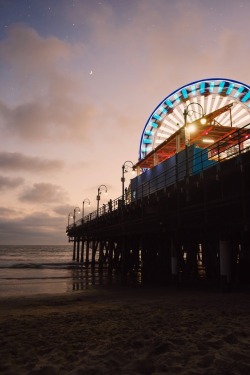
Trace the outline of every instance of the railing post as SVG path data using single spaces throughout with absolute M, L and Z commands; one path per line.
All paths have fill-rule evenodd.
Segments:
M 81 255 L 80 262 L 83 263 L 84 257 L 84 241 L 85 243 L 83 236 L 82 238 L 81 253 Z
M 238 144 L 239 156 L 241 153 L 241 149 L 240 134 L 240 128 L 237 132 L 238 140 Z
M 90 242 L 89 238 L 87 238 L 86 249 L 86 254 L 85 263 L 87 267 L 89 264 L 89 252 Z
M 175 177 L 174 175 L 176 183 L 179 181 L 179 173 L 178 158 L 178 154 L 176 154 L 175 157 Z
M 217 149 L 218 159 L 219 164 L 220 162 L 220 142 L 218 142 L 217 145 Z
M 204 150 L 202 150 L 200 151 L 201 163 L 201 170 L 203 171 L 204 170 L 203 165 L 203 156 Z M 206 151 L 207 153 L 209 152 L 207 151 Z
M 77 262 L 79 262 L 79 258 L 80 248 L 80 239 L 81 238 L 77 237 L 77 260 L 76 258 Z
M 188 152 L 188 146 L 186 146 L 185 149 L 186 164 L 186 178 L 189 177 L 189 167 Z
M 75 260 L 76 254 L 76 237 L 74 237 L 73 250 L 73 255 L 72 260 Z

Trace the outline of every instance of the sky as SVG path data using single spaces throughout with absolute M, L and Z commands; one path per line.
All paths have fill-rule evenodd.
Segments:
M 214 77 L 228 78 L 250 84 L 249 58 L 250 54 L 249 34 L 250 0 L 75 0 L 0 0 L 0 244 L 27 245 L 58 245 L 67 244 L 66 227 L 68 223 L 68 215 L 86 199 L 90 200 L 90 207 L 85 205 L 85 214 L 96 210 L 97 204 L 96 198 L 98 187 L 104 184 L 108 190 L 107 196 L 101 194 L 101 204 L 121 196 L 121 184 L 122 166 L 125 161 L 138 162 L 141 134 L 149 116 L 158 104 L 173 91 L 193 81 Z M 125 187 L 133 176 L 126 172 Z M 82 218 L 80 212 L 75 219 Z

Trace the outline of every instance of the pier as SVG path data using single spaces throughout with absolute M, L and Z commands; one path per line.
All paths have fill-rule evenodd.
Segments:
M 186 123 L 164 142 L 141 158 L 134 166 L 138 176 L 133 178 L 126 193 L 79 220 L 67 226 L 66 231 L 69 241 L 73 243 L 73 260 L 86 266 L 99 267 L 100 271 L 106 266 L 109 273 L 120 272 L 123 276 L 140 271 L 143 280 L 150 282 L 179 285 L 186 284 L 208 283 L 219 286 L 225 291 L 229 291 L 235 285 L 250 285 L 250 126 L 250 122 L 240 128 L 230 125 L 222 126 L 213 120 L 230 109 L 231 105 L 209 113 L 206 117 L 207 125 L 200 126 L 193 141 L 189 137 L 187 143 Z M 213 143 L 207 147 L 201 146 L 201 137 L 209 132 L 213 139 Z M 159 163 L 159 156 L 166 154 Z

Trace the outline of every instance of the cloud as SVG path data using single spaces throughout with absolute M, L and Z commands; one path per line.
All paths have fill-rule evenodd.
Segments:
M 18 244 L 16 245 L 25 244 L 60 244 L 58 243 L 67 244 L 67 238 L 65 232 L 66 226 L 67 224 L 64 218 L 59 216 L 52 216 L 47 214 L 43 212 L 34 212 L 34 213 L 27 215 L 22 218 L 16 219 L 18 218 L 13 219 L 4 217 L 5 218 L 0 219 L 0 240 L 1 244 Z
M 61 228 L 63 222 L 63 228 L 64 227 L 66 227 L 66 223 L 64 223 L 61 218 L 57 216 L 53 216 L 43 212 L 39 211 L 35 212 L 33 212 L 33 213 L 24 217 L 23 219 L 18 221 L 20 224 L 26 227 L 31 228 L 39 227 L 43 229 L 43 228 L 50 231 L 54 228 L 54 229 L 59 227 Z
M 24 179 L 19 177 L 17 178 L 11 178 L 3 176 L 0 175 L 0 191 L 12 189 L 16 188 L 24 183 Z
M 71 206 L 73 205 L 65 204 L 67 205 L 59 205 L 55 207 L 53 208 L 55 209 L 53 209 L 56 214 L 64 216 L 66 219 L 68 215 L 71 211 L 72 213 L 74 209 L 75 208 Z
M 49 183 L 35 183 L 32 188 L 28 188 L 20 195 L 19 199 L 24 202 L 35 203 L 61 203 L 65 202 L 68 198 L 67 194 L 60 186 Z
M 34 29 L 21 25 L 11 26 L 6 39 L 0 42 L 0 59 L 2 63 L 2 68 L 0 72 L 0 77 L 3 82 L 7 80 L 8 85 L 13 87 L 12 96 L 17 100 L 11 100 L 5 94 L 6 90 L 2 90 L 1 94 L 0 109 L 1 126 L 5 134 L 14 136 L 27 140 L 39 141 L 48 139 L 53 140 L 86 138 L 88 131 L 94 123 L 93 116 L 101 116 L 97 105 L 88 99 L 89 93 L 86 87 L 86 82 L 90 75 L 83 75 L 83 69 L 86 53 L 83 44 L 70 44 L 55 37 L 41 37 Z
M 6 135 L 14 135 L 26 140 L 31 140 L 36 142 L 44 140 L 77 139 L 86 139 L 89 130 L 94 121 L 93 119 L 98 113 L 97 108 L 93 105 L 76 103 L 77 102 L 63 94 L 63 89 L 61 95 L 53 93 L 48 97 L 31 101 L 27 103 L 23 103 L 14 107 L 11 107 L 2 101 L 0 104 L 0 117 L 2 120 L 2 127 Z
M 62 169 L 64 165 L 63 161 L 59 160 L 53 160 L 37 157 L 27 156 L 21 153 L 0 152 L 0 169 L 10 170 L 17 171 L 15 170 L 30 171 L 34 172 L 38 171 L 40 172 L 57 171 Z
M 0 45 L 0 54 L 1 60 L 7 64 L 11 63 L 11 66 L 24 74 L 30 75 L 51 68 L 54 64 L 59 63 L 63 64 L 66 61 L 71 58 L 72 48 L 70 45 L 53 36 L 47 38 L 43 38 L 32 28 L 20 24 L 16 24 L 9 27 L 7 37 Z
M 23 212 L 21 211 L 17 211 L 16 209 L 4 207 L 0 206 L 0 217 L 2 217 L 6 219 L 6 218 L 11 217 L 11 218 L 21 216 L 19 215 L 23 216 Z

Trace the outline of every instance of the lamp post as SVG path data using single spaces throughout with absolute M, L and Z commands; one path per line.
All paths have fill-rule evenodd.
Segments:
M 100 196 L 102 191 L 105 191 L 105 194 L 107 194 L 107 189 L 106 185 L 100 185 L 98 188 L 97 200 L 97 216 L 99 216 L 99 208 Z
M 204 110 L 201 104 L 197 102 L 190 102 L 184 110 L 183 117 L 184 115 L 184 124 L 185 138 L 185 142 L 186 146 L 189 146 L 190 142 L 190 133 L 188 128 L 187 127 L 187 117 L 189 112 L 196 113 L 200 115 L 201 115 L 200 121 L 202 125 L 206 124 L 206 120 Z M 196 111 L 197 110 L 190 109 L 189 111 L 188 108 L 192 105 L 196 105 L 200 107 L 201 109 L 201 113 Z
M 70 218 L 74 217 L 73 216 L 72 212 L 71 214 L 70 212 L 68 215 L 68 229 L 69 227 Z
M 74 209 L 73 220 L 75 226 L 76 211 L 78 213 L 80 213 L 80 208 L 79 207 L 75 207 Z
M 84 205 L 86 201 L 88 204 L 89 207 L 90 205 L 90 200 L 87 198 L 83 200 L 82 216 L 82 222 L 84 222 Z
M 128 160 L 127 162 L 126 160 L 122 166 L 122 175 L 121 179 L 122 185 L 122 204 L 124 204 L 125 188 L 124 190 L 125 178 L 124 176 L 126 172 L 127 172 L 129 171 L 125 168 L 132 168 L 132 169 L 134 173 L 134 168 L 133 170 L 134 165 L 133 162 Z M 129 163 L 132 165 L 127 165 L 127 163 Z

